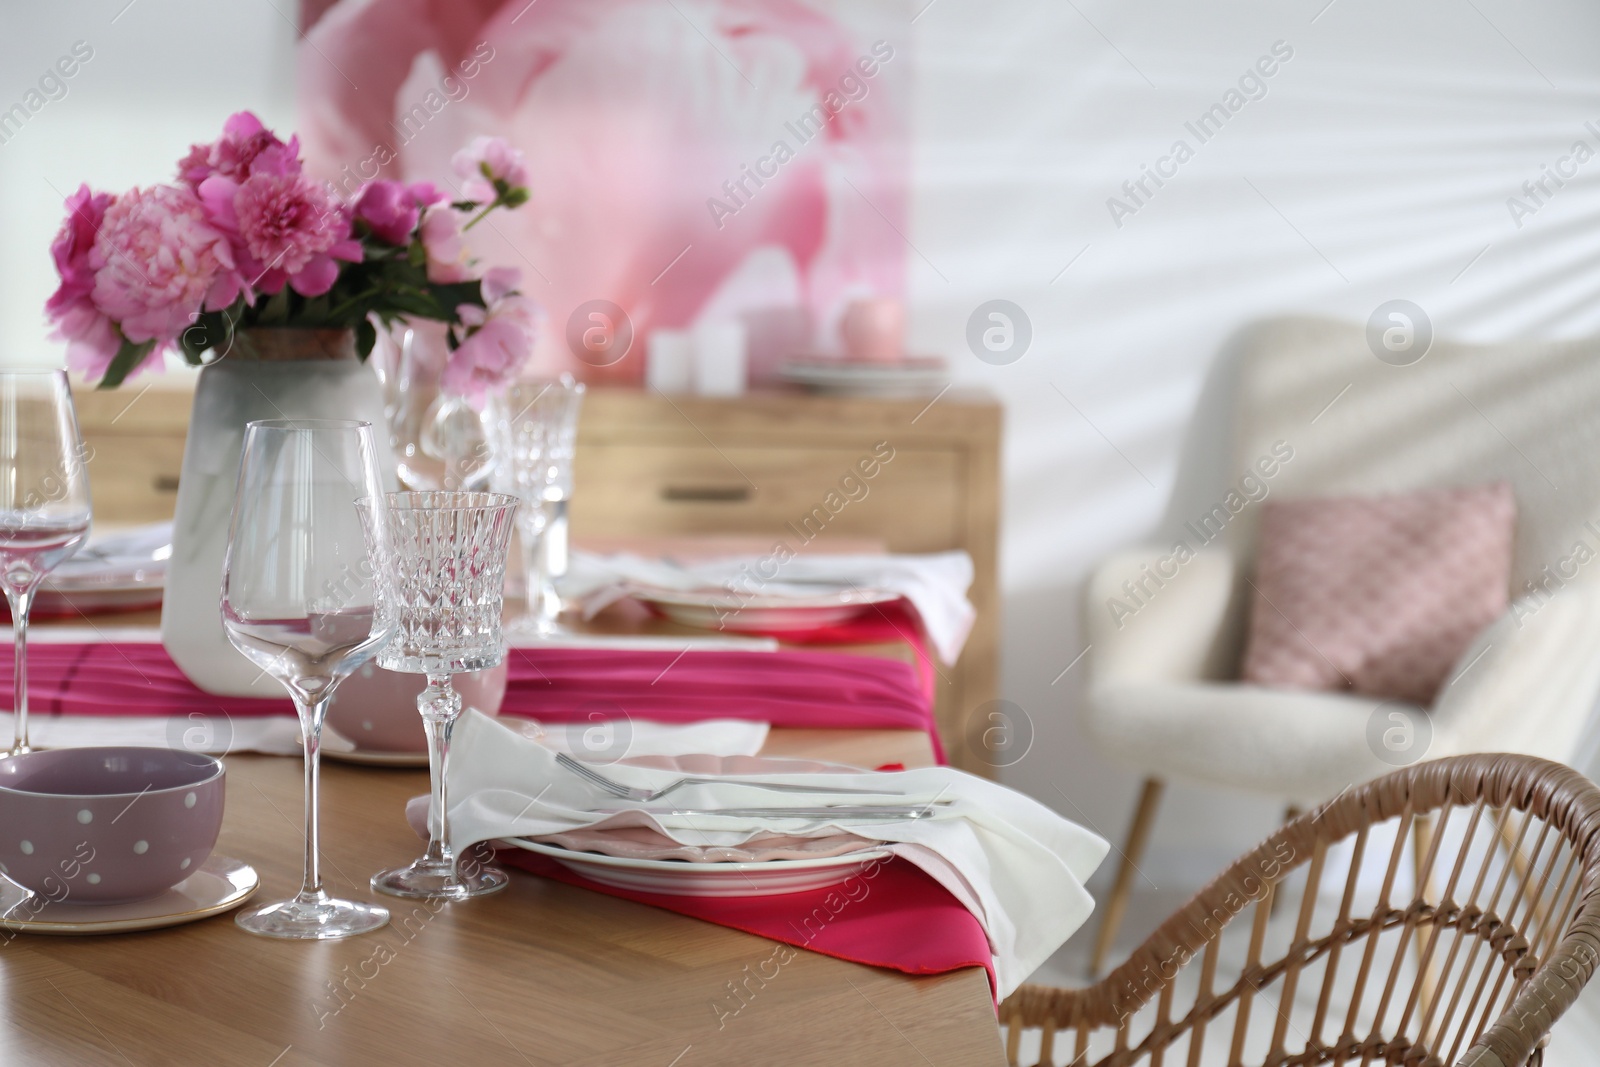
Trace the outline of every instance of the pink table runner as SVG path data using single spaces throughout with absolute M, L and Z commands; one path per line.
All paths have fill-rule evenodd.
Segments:
M 914 865 L 897 858 L 871 866 L 841 885 L 781 896 L 704 898 L 655 894 L 605 886 L 589 880 L 540 855 L 516 848 L 499 850 L 496 860 L 575 886 L 655 906 L 834 957 L 915 974 L 942 973 L 976 965 L 987 969 L 992 995 L 995 989 L 993 958 L 980 922 L 941 886 Z M 742 1003 L 730 994 L 726 1009 L 735 1013 Z
M 938 758 L 944 760 L 932 719 L 931 702 L 911 664 L 882 658 L 810 650 L 662 652 L 594 649 L 513 649 L 508 658 L 508 689 L 500 714 L 539 718 L 546 722 L 584 722 L 620 714 L 661 722 L 688 722 L 711 718 L 741 718 L 797 728 L 906 728 L 929 732 Z M 30 646 L 30 706 L 36 714 L 151 715 L 223 714 L 242 717 L 293 713 L 289 700 L 215 696 L 194 688 L 158 643 L 115 642 L 84 644 L 36 642 Z M 0 657 L 0 692 L 11 686 L 11 657 Z

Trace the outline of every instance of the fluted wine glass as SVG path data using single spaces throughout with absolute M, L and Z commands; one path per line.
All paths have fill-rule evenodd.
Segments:
M 521 499 L 518 521 L 526 587 L 526 612 L 508 625 L 516 637 L 546 637 L 558 633 L 561 604 L 554 582 L 567 571 L 567 509 L 572 490 L 572 472 L 577 426 L 585 386 L 566 373 L 556 380 L 516 382 L 492 398 L 484 417 L 492 455 L 491 488 Z
M 319 764 L 321 731 L 329 702 L 340 682 L 374 657 L 396 624 L 374 581 L 379 559 L 385 558 L 386 524 L 368 522 L 357 506 L 382 511 L 384 498 L 373 431 L 365 421 L 274 420 L 248 423 L 222 579 L 221 614 L 231 644 L 285 686 L 298 711 L 304 743 L 305 863 L 302 889 L 295 897 L 251 909 L 238 915 L 237 924 L 254 934 L 293 939 L 334 939 L 378 929 L 389 921 L 383 906 L 332 898 L 321 883 L 319 830 Z
M 379 665 L 393 671 L 425 674 L 428 684 L 416 700 L 428 736 L 431 780 L 430 842 L 424 855 L 408 866 L 379 872 L 371 879 L 373 889 L 399 897 L 461 899 L 493 892 L 508 884 L 504 871 L 474 863 L 469 871 L 460 868 L 449 837 L 447 774 L 451 736 L 463 700 L 450 684 L 451 674 L 490 669 L 503 661 L 506 647 L 501 625 L 505 564 L 518 500 L 504 494 L 442 491 L 390 493 L 384 514 L 373 513 L 373 523 L 387 521 L 388 562 L 383 566 L 384 598 L 391 599 L 399 621 L 394 637 L 379 655 Z
M 14 742 L 7 755 L 29 752 L 26 639 L 28 619 L 34 596 L 46 575 L 88 539 L 91 511 L 86 465 L 87 454 L 80 436 L 67 376 L 60 370 L 0 372 L 0 580 L 10 607 L 14 634 Z

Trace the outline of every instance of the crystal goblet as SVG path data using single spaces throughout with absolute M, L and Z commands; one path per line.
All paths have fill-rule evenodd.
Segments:
M 373 522 L 386 521 L 390 555 L 383 568 L 383 596 L 391 601 L 398 623 L 395 636 L 378 656 L 379 665 L 389 670 L 426 675 L 427 685 L 416 701 L 428 736 L 431 785 L 430 841 L 425 854 L 408 866 L 384 871 L 372 876 L 371 886 L 378 891 L 399 897 L 463 899 L 496 891 L 508 883 L 503 871 L 477 863 L 462 869 L 449 841 L 447 774 L 451 735 L 463 701 L 450 683 L 451 674 L 490 669 L 503 661 L 506 648 L 501 626 L 505 564 L 518 500 L 502 494 L 442 491 L 390 493 L 383 514 L 372 513 Z
M 566 373 L 556 380 L 517 382 L 493 397 L 484 417 L 493 461 L 490 476 L 491 488 L 518 498 L 524 503 L 517 516 L 523 557 L 527 611 L 508 625 L 516 636 L 542 637 L 557 633 L 561 601 L 553 583 L 567 571 L 567 508 L 572 489 L 572 470 L 578 418 L 585 387 Z

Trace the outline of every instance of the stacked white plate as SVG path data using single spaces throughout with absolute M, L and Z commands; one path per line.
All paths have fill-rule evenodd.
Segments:
M 822 394 L 894 398 L 933 396 L 946 387 L 950 379 L 946 361 L 937 357 L 909 357 L 894 363 L 856 362 L 823 355 L 808 354 L 790 359 L 781 365 L 778 376 L 783 380 Z
M 45 580 L 33 608 L 38 615 L 68 616 L 105 611 L 135 610 L 160 606 L 171 545 L 172 524 L 164 523 L 114 533 L 102 539 L 95 539 L 56 567 Z
M 507 843 L 550 858 L 573 872 L 604 885 L 666 895 L 706 897 L 753 897 L 802 892 L 841 883 L 870 865 L 888 859 L 892 853 L 873 839 L 837 832 L 821 837 L 800 838 L 771 833 L 758 835 L 742 846 L 684 845 L 652 829 L 638 826 L 577 829 L 539 839 L 510 839 Z M 697 775 L 848 772 L 858 770 L 843 765 L 776 757 L 692 755 L 629 758 L 626 763 Z

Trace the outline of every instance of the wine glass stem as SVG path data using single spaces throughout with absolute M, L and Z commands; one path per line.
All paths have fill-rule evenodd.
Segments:
M 567 501 L 562 500 L 547 501 L 543 506 L 546 513 L 545 527 L 539 542 L 539 582 L 540 614 L 554 627 L 562 606 L 554 582 L 567 571 Z
M 27 690 L 27 652 L 26 643 L 28 618 L 34 593 L 32 588 L 18 590 L 7 586 L 6 594 L 12 616 L 14 632 L 14 715 L 15 734 L 11 754 L 30 752 L 28 724 Z
M 298 898 L 302 902 L 319 902 L 325 895 L 320 870 L 319 812 L 320 808 L 320 735 L 328 704 L 328 698 L 306 703 L 297 696 L 294 701 L 300 721 L 304 747 L 304 773 L 305 853 L 303 886 Z
M 449 829 L 447 781 L 448 758 L 454 723 L 461 712 L 462 700 L 451 685 L 448 674 L 427 674 L 427 688 L 418 696 L 418 706 L 423 718 L 429 745 L 431 796 L 430 842 L 426 854 L 428 863 L 449 867 L 452 881 L 456 879 L 455 857 L 449 842 Z
M 522 546 L 522 576 L 527 588 L 528 614 L 536 619 L 544 613 L 544 538 L 539 520 L 533 513 L 522 518 L 522 531 L 518 532 L 517 540 Z M 536 506 L 523 502 L 525 509 L 533 510 Z

